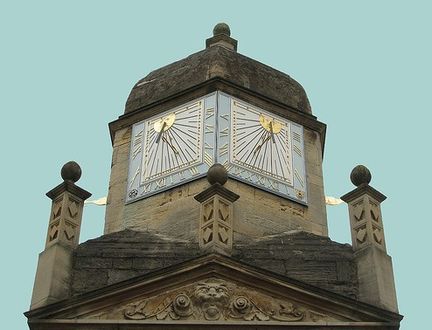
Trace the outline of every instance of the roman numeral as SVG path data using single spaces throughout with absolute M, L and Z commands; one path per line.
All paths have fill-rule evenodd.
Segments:
M 164 178 L 162 178 L 160 179 L 156 181 L 155 180 L 156 188 L 161 188 L 165 186 L 166 184 L 166 179 Z
M 229 114 L 222 114 L 224 115 L 220 115 L 220 117 L 228 121 L 229 117 Z
M 138 167 L 130 182 L 129 187 L 133 187 L 132 186 L 135 181 L 137 177 L 140 172 L 140 168 Z
M 213 147 L 211 145 L 206 142 L 205 143 L 204 148 L 207 149 L 213 149 Z
M 294 174 L 298 180 L 302 187 L 304 187 L 304 181 L 300 174 L 299 174 L 297 169 L 295 168 L 294 170 Z
M 222 164 L 228 172 L 229 171 L 230 171 L 233 166 L 233 164 L 228 162 L 228 160 L 225 160 Z
M 214 131 L 214 126 L 209 124 L 206 124 L 205 127 L 205 131 L 206 135 L 208 133 L 213 133 Z
M 228 137 L 228 127 L 226 127 L 226 128 L 220 131 L 220 137 Z
M 210 168 L 213 164 L 213 158 L 209 153 L 205 152 L 204 155 L 204 161 Z
M 199 173 L 197 167 L 193 167 L 189 169 L 190 172 L 192 176 L 198 175 Z
M 143 130 L 139 131 L 136 135 L 135 133 L 134 139 L 135 137 L 134 146 L 141 143 L 142 141 L 143 134 Z
M 265 179 L 266 179 L 265 177 L 260 175 L 256 175 L 257 179 L 257 183 L 261 185 L 265 185 Z
M 180 182 L 181 181 L 185 180 L 185 175 L 184 171 L 182 171 L 178 173 L 179 177 Z
M 295 132 L 293 132 L 293 139 L 298 142 L 300 143 L 301 139 L 301 135 Z
M 150 191 L 152 187 L 152 183 L 147 183 L 149 184 L 145 184 L 143 187 L 143 193 L 146 193 Z
M 135 159 L 137 155 L 141 152 L 142 148 L 142 142 L 143 134 L 143 130 L 142 130 L 139 132 L 134 136 L 133 149 L 132 155 L 133 159 Z
M 227 154 L 228 152 L 228 145 L 226 142 L 224 145 L 219 148 L 219 152 L 220 156 L 223 156 Z
M 271 180 L 269 179 L 268 181 L 271 189 L 276 190 L 274 191 L 279 191 L 279 183 L 273 180 Z
M 142 147 L 143 146 L 139 145 L 133 149 L 133 151 L 132 158 L 135 159 L 137 155 L 141 152 L 142 148 Z
M 206 119 L 208 119 L 213 116 L 214 116 L 215 110 L 214 108 L 210 108 L 206 109 Z
M 302 152 L 300 148 L 298 146 L 294 145 L 293 144 L 293 148 L 294 152 L 296 152 L 301 158 L 302 156 Z

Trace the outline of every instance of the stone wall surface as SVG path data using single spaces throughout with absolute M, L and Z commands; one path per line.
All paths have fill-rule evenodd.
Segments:
M 82 243 L 75 251 L 73 265 L 73 272 L 71 288 L 72 296 L 93 290 L 189 260 L 193 259 L 206 253 L 198 247 L 198 243 L 177 239 L 170 239 L 162 235 L 149 232 L 140 232 L 129 230 L 124 230 Z M 357 272 L 356 266 L 353 260 L 353 252 L 351 246 L 335 243 L 324 237 L 302 232 L 292 232 L 266 237 L 241 244 L 234 244 L 232 259 L 285 276 L 290 277 L 321 288 L 353 298 L 357 297 L 358 293 Z
M 210 185 L 205 178 L 196 180 L 129 204 L 125 205 L 125 199 L 128 171 L 128 163 L 131 129 L 122 129 L 115 134 L 112 167 L 105 221 L 105 233 L 107 234 L 127 228 L 140 231 L 154 230 L 175 238 L 197 241 L 198 222 L 200 206 L 193 197 L 205 189 Z M 322 171 L 321 142 L 318 133 L 305 128 L 305 154 L 309 205 L 305 206 L 300 204 L 235 180 L 229 179 L 225 187 L 241 197 L 234 205 L 234 227 L 235 239 L 252 239 L 291 230 L 303 230 L 319 235 L 327 236 L 328 234 Z

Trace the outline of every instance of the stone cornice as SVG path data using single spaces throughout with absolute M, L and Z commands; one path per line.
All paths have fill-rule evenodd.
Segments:
M 360 184 L 357 188 L 346 194 L 342 196 L 341 197 L 342 200 L 348 203 L 356 199 L 361 196 L 366 194 L 372 197 L 378 201 L 380 203 L 384 201 L 387 197 L 366 183 Z
M 231 202 L 235 202 L 240 196 L 231 191 L 224 187 L 219 183 L 215 183 L 205 190 L 194 197 L 198 202 L 202 203 L 208 199 L 216 194 L 217 194 Z
M 91 196 L 92 194 L 76 185 L 71 181 L 65 180 L 67 181 L 65 181 L 46 193 L 46 196 L 53 200 L 59 196 L 66 191 L 82 199 L 83 200 L 85 200 Z

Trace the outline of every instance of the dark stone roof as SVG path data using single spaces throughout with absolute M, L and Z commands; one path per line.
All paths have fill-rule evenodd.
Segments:
M 176 94 L 214 78 L 221 78 L 235 85 L 245 88 L 305 113 L 311 114 L 311 108 L 306 93 L 300 84 L 286 74 L 222 46 L 214 45 L 178 61 L 158 69 L 152 72 L 138 82 L 133 88 L 126 103 L 125 113 L 131 112 Z
M 91 291 L 125 280 L 196 258 L 205 254 L 199 247 L 197 243 L 193 243 L 183 240 L 169 238 L 150 232 L 140 232 L 128 230 L 118 232 L 102 236 L 79 245 L 74 253 L 73 274 L 71 292 L 75 295 Z M 337 293 L 353 298 L 357 298 L 358 291 L 357 270 L 353 257 L 353 252 L 350 245 L 336 243 L 327 238 L 304 232 L 293 232 L 267 237 L 246 243 L 234 244 L 233 249 L 232 259 L 285 276 Z

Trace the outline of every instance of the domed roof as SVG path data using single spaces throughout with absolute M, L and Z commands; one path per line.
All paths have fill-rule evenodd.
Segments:
M 135 84 L 126 102 L 125 113 L 129 113 L 203 83 L 212 79 L 218 78 L 284 104 L 302 112 L 311 114 L 311 108 L 306 94 L 302 86 L 288 75 L 236 52 L 237 41 L 229 37 L 229 29 L 215 27 L 214 32 L 215 36 L 206 40 L 207 48 L 178 61 L 153 71 Z

